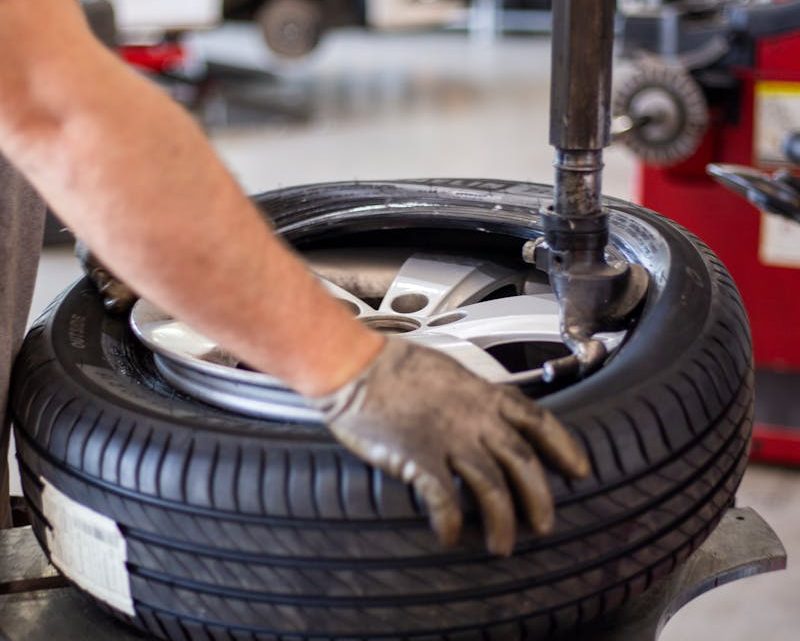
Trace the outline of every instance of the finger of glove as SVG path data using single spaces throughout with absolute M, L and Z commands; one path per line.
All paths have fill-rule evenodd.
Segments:
M 428 511 L 430 524 L 441 544 L 449 547 L 456 544 L 460 535 L 463 520 L 459 502 L 458 492 L 450 472 L 443 463 L 441 466 L 428 466 L 411 479 L 415 490 L 425 503 Z
M 462 518 L 458 493 L 452 475 L 445 462 L 443 455 L 436 455 L 429 450 L 404 447 L 386 442 L 386 439 L 376 439 L 374 435 L 365 435 L 360 433 L 359 427 L 365 424 L 359 420 L 352 421 L 341 420 L 330 423 L 329 429 L 350 451 L 387 473 L 413 485 L 416 492 L 424 502 L 428 511 L 430 524 L 441 543 L 446 546 L 453 546 L 457 541 L 461 532 Z
M 548 482 L 543 468 L 530 445 L 514 432 L 510 432 L 499 438 L 487 438 L 485 444 L 499 462 L 504 466 L 521 498 L 530 523 L 534 531 L 539 534 L 546 534 L 552 531 L 554 523 L 554 505 Z
M 500 404 L 500 410 L 503 416 L 534 442 L 537 449 L 543 453 L 563 471 L 575 478 L 584 478 L 591 472 L 591 466 L 583 449 L 552 413 L 536 405 L 520 393 L 505 393 Z
M 487 548 L 491 553 L 506 556 L 510 555 L 513 549 L 516 526 L 513 502 L 502 471 L 494 461 L 489 451 L 481 450 L 468 456 L 452 456 L 450 465 L 464 480 L 473 492 L 478 502 L 482 514 Z

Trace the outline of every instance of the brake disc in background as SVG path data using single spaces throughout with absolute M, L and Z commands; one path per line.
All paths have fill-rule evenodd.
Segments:
M 708 126 L 709 118 L 708 106 L 701 87 L 684 68 L 647 60 L 615 89 L 613 104 L 616 125 L 624 118 L 623 130 L 614 136 L 633 151 L 643 162 L 653 165 L 672 165 L 687 159 L 696 151 Z

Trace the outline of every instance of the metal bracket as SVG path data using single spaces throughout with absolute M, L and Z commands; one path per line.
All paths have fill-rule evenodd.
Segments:
M 593 623 L 590 629 L 565 637 L 560 641 L 656 641 L 669 619 L 690 601 L 714 588 L 743 578 L 786 568 L 786 551 L 773 529 L 752 508 L 737 508 L 728 510 L 710 536 L 681 566 L 668 576 L 655 582 L 645 593 L 611 615 Z
M 620 609 L 560 641 L 655 641 L 669 618 L 689 601 L 719 585 L 753 575 L 786 568 L 786 552 L 776 534 L 753 509 L 729 509 L 707 540 L 672 574 L 655 582 L 644 594 L 630 601 Z M 12 530 L 0 530 L 0 641 L 133 641 L 145 638 L 133 629 L 127 628 L 84 598 L 73 588 L 67 586 L 48 563 L 30 528 L 19 528 Z
M 551 284 L 558 299 L 562 338 L 573 354 L 543 363 L 544 381 L 551 382 L 570 377 L 584 377 L 599 368 L 608 356 L 604 343 L 592 338 L 595 333 L 603 331 L 619 331 L 629 327 L 645 298 L 650 282 L 650 275 L 642 266 L 621 261 L 573 263 L 568 268 L 559 263 L 543 237 L 536 240 L 527 242 L 522 249 L 523 260 L 549 274 Z

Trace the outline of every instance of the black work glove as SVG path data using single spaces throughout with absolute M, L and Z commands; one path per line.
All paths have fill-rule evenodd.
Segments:
M 75 253 L 84 272 L 97 288 L 102 297 L 105 308 L 111 313 L 123 313 L 128 312 L 138 298 L 134 291 L 120 280 L 101 263 L 81 240 L 76 240 Z
M 411 484 L 427 504 L 432 528 L 446 546 L 457 542 L 462 522 L 458 493 L 452 475 L 458 473 L 475 494 L 483 515 L 487 548 L 495 554 L 510 555 L 515 540 L 515 517 L 513 500 L 504 473 L 511 480 L 535 532 L 543 534 L 551 531 L 554 523 L 554 503 L 536 449 L 565 473 L 576 478 L 585 477 L 591 469 L 584 452 L 553 415 L 527 398 L 518 389 L 494 385 L 476 376 L 448 356 L 401 339 L 388 339 L 385 347 L 362 375 L 336 392 L 316 402 L 325 414 L 330 430 L 348 449 L 369 463 Z

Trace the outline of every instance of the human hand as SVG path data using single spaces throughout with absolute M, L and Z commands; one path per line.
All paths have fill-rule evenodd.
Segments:
M 354 381 L 316 402 L 325 414 L 329 428 L 345 447 L 371 464 L 412 485 L 427 505 L 432 527 L 444 544 L 451 545 L 457 541 L 463 521 L 453 474 L 458 473 L 475 494 L 483 516 L 487 548 L 494 553 L 508 556 L 514 547 L 516 523 L 513 500 L 505 476 L 511 480 L 535 533 L 547 534 L 554 525 L 554 504 L 537 450 L 562 471 L 575 478 L 585 477 L 591 469 L 584 452 L 552 414 L 530 400 L 516 389 L 494 385 L 474 375 L 450 357 L 402 339 L 390 339 L 371 365 Z
M 128 311 L 136 301 L 138 297 L 134 291 L 110 272 L 96 257 L 81 240 L 76 240 L 75 253 L 84 272 L 97 288 L 103 299 L 104 305 L 107 310 L 114 313 L 123 313 Z

